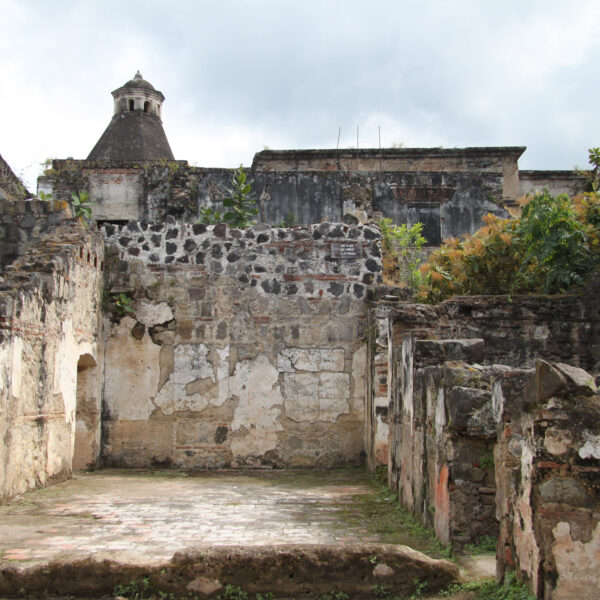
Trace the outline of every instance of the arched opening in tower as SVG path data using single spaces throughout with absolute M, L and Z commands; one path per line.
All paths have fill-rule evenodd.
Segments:
M 149 101 L 145 101 L 144 106 L 144 111 L 145 113 L 149 113 L 150 112 L 151 104 Z
M 134 110 L 134 100 L 132 99 L 131 98 L 128 102 L 130 112 Z

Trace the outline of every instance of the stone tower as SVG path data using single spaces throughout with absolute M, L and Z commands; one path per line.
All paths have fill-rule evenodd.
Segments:
M 107 128 L 88 156 L 88 160 L 132 161 L 167 160 L 175 160 L 162 126 L 161 115 L 162 103 L 165 99 L 163 94 L 146 81 L 138 70 L 133 79 L 111 93 L 114 99 L 114 114 Z

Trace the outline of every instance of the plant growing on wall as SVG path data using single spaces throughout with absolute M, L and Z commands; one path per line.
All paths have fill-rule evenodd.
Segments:
M 122 316 L 126 314 L 133 313 L 134 309 L 132 305 L 132 298 L 126 294 L 121 292 L 113 295 L 113 298 L 118 314 Z
M 393 279 L 400 285 L 408 288 L 415 293 L 424 282 L 426 277 L 419 268 L 423 260 L 423 246 L 428 242 L 422 234 L 423 224 L 418 222 L 409 227 L 406 223 L 399 226 L 393 224 L 391 219 L 385 218 L 380 220 L 379 224 L 382 234 L 382 247 L 384 255 L 384 268 Z
M 71 205 L 73 209 L 74 215 L 77 218 L 85 225 L 89 225 L 92 219 L 92 210 L 91 205 L 95 204 L 95 201 L 90 201 L 88 192 L 84 190 L 77 193 L 71 193 Z
M 201 207 L 199 210 L 199 222 L 203 224 L 210 225 L 218 224 L 222 222 L 222 216 L 221 212 L 217 211 L 211 207 Z
M 223 199 L 223 206 L 229 209 L 223 216 L 223 220 L 228 223 L 231 227 L 240 228 L 246 228 L 254 223 L 253 217 L 258 214 L 258 210 L 255 205 L 255 196 L 251 188 L 253 182 L 248 180 L 242 165 L 235 170 L 231 182 L 233 187 L 228 191 L 229 195 Z
M 285 218 L 281 222 L 276 225 L 277 227 L 288 228 L 296 227 L 298 224 L 298 218 L 296 214 L 291 210 L 289 210 Z

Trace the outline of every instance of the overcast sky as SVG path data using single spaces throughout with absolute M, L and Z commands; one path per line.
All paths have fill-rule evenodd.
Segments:
M 34 192 L 39 163 L 50 157 L 85 158 L 109 123 L 113 108 L 110 92 L 131 79 L 137 70 L 167 97 L 163 107 L 163 124 L 175 157 L 197 165 L 231 167 L 250 164 L 254 153 L 262 149 L 335 148 L 341 126 L 340 147 L 356 147 L 356 129 L 359 125 L 359 147 L 378 147 L 380 127 L 382 147 L 403 143 L 405 147 L 527 145 L 519 167 L 533 169 L 568 169 L 587 165 L 587 147 L 599 146 L 600 1 L 493 0 L 210 0 L 182 1 L 0 0 L 0 153 Z

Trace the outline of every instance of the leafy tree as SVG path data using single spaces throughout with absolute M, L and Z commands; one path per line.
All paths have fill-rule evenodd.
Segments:
M 534 195 L 523 209 L 519 222 L 515 229 L 515 233 L 521 240 L 523 255 L 515 285 L 520 286 L 520 280 L 531 283 L 537 289 L 545 293 L 557 293 L 582 284 L 593 263 L 585 223 L 577 219 L 573 203 L 567 195 L 560 195 L 555 198 L 545 191 L 540 194 Z
M 415 291 L 423 284 L 426 277 L 419 268 L 423 260 L 423 246 L 428 242 L 422 234 L 423 224 L 418 222 L 411 226 L 404 224 L 398 226 L 393 224 L 391 219 L 383 218 L 379 223 L 382 234 L 382 247 L 384 254 L 384 268 L 401 285 Z
M 240 228 L 247 228 L 255 222 L 252 217 L 259 213 L 255 205 L 255 196 L 252 190 L 252 180 L 247 181 L 247 177 L 242 165 L 235 170 L 231 181 L 232 187 L 229 191 L 230 195 L 223 200 L 223 206 L 229 209 L 223 216 L 223 220 L 228 223 L 231 227 Z

